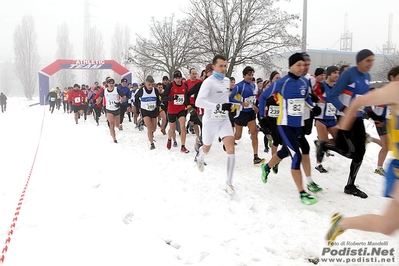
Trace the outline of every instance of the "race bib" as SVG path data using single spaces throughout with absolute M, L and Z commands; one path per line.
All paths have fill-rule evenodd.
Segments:
M 220 109 L 218 106 L 217 108 L 213 110 L 211 114 L 211 118 L 216 119 L 224 119 L 228 118 L 228 111 L 226 110 L 220 110 Z
M 249 106 L 247 107 L 243 107 L 246 108 L 253 108 L 251 107 L 255 104 L 256 100 L 255 96 L 249 96 L 251 97 L 244 98 L 244 102 L 250 103 L 249 104 Z
M 279 106 L 274 105 L 270 105 L 268 111 L 268 116 L 273 118 L 277 118 L 280 114 L 280 110 Z
M 336 112 L 336 110 L 335 106 L 331 103 L 327 103 L 326 108 L 326 116 L 335 116 Z
M 156 103 L 154 102 L 149 102 L 148 104 L 147 102 L 147 107 L 145 108 L 149 111 L 151 111 L 155 110 L 156 106 Z
M 298 99 L 289 99 L 287 100 L 288 104 L 288 115 L 293 116 L 301 116 L 303 115 L 304 107 L 304 99 L 300 98 Z
M 66 97 L 64 97 L 64 101 L 67 101 L 68 98 Z
M 50 101 L 55 101 L 57 99 L 54 97 L 50 97 Z
M 77 103 L 81 103 L 81 98 L 80 97 L 76 97 L 75 99 L 74 97 L 74 102 Z
M 174 104 L 177 105 L 183 105 L 184 103 L 184 94 L 175 94 L 179 97 L 175 100 L 174 99 Z

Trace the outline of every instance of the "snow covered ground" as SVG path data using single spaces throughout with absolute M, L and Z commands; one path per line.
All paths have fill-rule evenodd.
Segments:
M 374 173 L 379 147 L 373 143 L 368 145 L 365 159 L 358 175 L 357 185 L 369 195 L 368 200 L 345 195 L 342 190 L 347 179 L 350 161 L 338 155 L 326 159 L 324 165 L 330 172 L 322 175 L 313 169 L 313 180 L 324 188 L 324 192 L 318 195 L 319 202 L 311 206 L 302 205 L 290 174 L 291 159 L 286 158 L 280 165 L 278 175 L 271 174 L 267 184 L 262 183 L 260 167 L 252 165 L 252 150 L 249 135 L 245 134 L 236 147 L 236 165 L 234 176 L 237 197 L 232 201 L 224 191 L 226 159 L 220 143 L 215 139 L 213 147 L 206 159 L 207 165 L 203 173 L 199 172 L 194 162 L 194 135 L 188 135 L 187 142 L 190 154 L 181 154 L 178 148 L 166 149 L 166 137 L 159 131 L 155 132 L 156 149 L 150 151 L 146 131 L 139 132 L 125 119 L 124 130 L 117 132 L 118 144 L 113 144 L 104 116 L 98 127 L 90 116 L 85 123 L 82 117 L 76 126 L 72 115 L 57 110 L 52 114 L 43 106 L 28 107 L 29 102 L 20 98 L 10 98 L 7 113 L 0 113 L 0 243 L 6 240 L 21 193 L 27 182 L 38 145 L 44 113 L 44 120 L 40 144 L 20 213 L 5 256 L 4 266 L 38 265 L 42 266 L 91 265 L 240 265 L 311 265 L 306 258 L 319 256 L 326 243 L 324 239 L 331 214 L 339 211 L 349 216 L 367 213 L 381 213 L 388 199 L 382 197 L 384 178 Z M 340 236 L 339 240 L 392 240 L 398 238 L 399 234 L 389 237 L 382 235 L 351 230 Z M 263 152 L 263 144 L 260 140 L 260 156 L 269 160 L 271 155 Z M 369 122 L 366 129 L 372 136 L 377 136 L 375 129 Z M 311 144 L 312 164 L 315 159 L 314 148 Z M 307 138 L 312 145 L 315 138 L 315 134 Z

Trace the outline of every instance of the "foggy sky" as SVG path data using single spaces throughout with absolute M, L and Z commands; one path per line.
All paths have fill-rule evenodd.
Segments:
M 337 0 L 333 1 L 321 0 L 308 0 L 308 49 L 328 49 L 339 50 L 339 39 L 344 30 L 344 17 L 347 12 L 349 16 L 349 31 L 353 33 L 353 52 L 364 48 L 368 48 L 379 54 L 388 38 L 388 26 L 389 14 L 393 12 L 393 41 L 399 47 L 399 0 L 366 1 L 362 0 Z M 13 35 L 15 27 L 25 14 L 33 14 L 35 21 L 35 28 L 38 35 L 38 45 L 41 58 L 41 64 L 49 64 L 55 60 L 57 27 L 64 22 L 68 23 L 70 31 L 70 39 L 73 44 L 75 59 L 82 59 L 83 44 L 84 0 L 44 0 L 6 1 L 0 0 L 3 12 L 0 18 L 0 32 L 2 37 L 0 53 L 0 62 L 14 59 L 13 44 Z M 102 0 L 96 1 L 91 0 L 90 22 L 101 30 L 104 38 L 106 57 L 111 56 L 111 39 L 116 23 L 130 26 L 133 43 L 135 34 L 148 35 L 148 26 L 152 16 L 161 19 L 174 13 L 178 18 L 183 16 L 181 9 L 189 4 L 188 0 L 166 0 L 127 1 L 120 0 L 106 1 Z M 278 4 L 282 9 L 290 13 L 297 13 L 302 14 L 302 0 L 293 0 L 288 3 L 284 1 Z M 298 28 L 289 30 L 292 33 L 302 35 L 302 22 L 298 20 Z

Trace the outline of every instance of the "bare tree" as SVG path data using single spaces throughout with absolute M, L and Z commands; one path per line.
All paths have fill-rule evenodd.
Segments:
M 21 23 L 16 26 L 14 33 L 14 42 L 15 64 L 17 75 L 24 89 L 24 93 L 27 98 L 31 99 L 36 90 L 37 77 L 39 68 L 39 61 L 40 59 L 36 41 L 37 41 L 37 33 L 36 35 L 34 20 L 32 15 L 27 15 L 22 18 Z
M 134 68 L 135 70 L 133 74 L 138 78 L 138 82 L 143 82 L 145 81 L 147 76 L 149 75 L 153 76 L 154 74 L 154 68 L 150 67 L 142 66 Z
M 56 58 L 61 59 L 73 59 L 74 56 L 72 43 L 70 42 L 69 37 L 69 30 L 68 26 L 66 22 L 65 22 L 59 26 L 57 32 L 57 36 L 56 40 L 58 48 L 57 49 L 56 54 Z M 61 71 L 57 73 L 57 79 L 60 84 L 61 87 L 65 87 L 70 86 L 74 83 L 75 76 L 76 76 L 72 71 L 66 70 L 61 70 Z
M 298 14 L 293 15 L 280 10 L 274 6 L 275 0 L 190 0 L 190 5 L 186 12 L 190 19 L 190 23 L 194 28 L 192 32 L 196 34 L 196 43 L 203 55 L 208 61 L 216 54 L 222 54 L 227 57 L 229 64 L 227 75 L 231 75 L 235 66 L 242 64 L 255 64 L 262 65 L 263 59 L 278 52 L 295 48 L 300 47 L 300 40 L 298 36 L 293 36 L 287 32 L 287 27 L 297 27 L 296 22 L 299 18 Z
M 391 54 L 384 54 L 384 59 L 380 67 L 380 69 L 378 72 L 376 79 L 380 81 L 388 81 L 387 73 L 394 67 L 399 66 L 399 51 L 395 52 L 397 53 Z
M 99 31 L 97 27 L 94 26 L 90 28 L 89 35 L 87 42 L 87 46 L 85 48 L 85 55 L 87 56 L 86 60 L 99 60 L 103 58 L 104 58 L 105 53 L 104 49 L 104 45 L 102 33 Z M 101 80 L 101 75 L 102 71 L 100 70 L 87 70 L 87 79 L 89 79 L 85 82 L 88 83 L 92 84 L 96 81 L 100 82 Z
M 125 66 L 126 66 L 127 62 L 124 60 L 124 55 L 129 48 L 130 42 L 130 28 L 127 26 L 123 27 L 118 24 L 116 24 L 112 40 L 111 57 L 112 59 Z
M 175 20 L 173 15 L 170 17 L 164 18 L 163 21 L 158 21 L 152 18 L 152 23 L 150 26 L 150 38 L 145 38 L 137 34 L 136 43 L 130 47 L 126 57 L 126 61 L 140 68 L 153 68 L 155 72 L 167 73 L 171 77 L 176 69 L 188 68 L 198 62 L 198 52 L 193 45 L 194 43 L 194 35 L 192 34 L 193 28 L 193 24 L 186 20 Z

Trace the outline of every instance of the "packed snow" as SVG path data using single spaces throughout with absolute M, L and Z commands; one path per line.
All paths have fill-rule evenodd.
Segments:
M 103 115 L 98 126 L 90 115 L 85 122 L 82 116 L 76 126 L 72 115 L 56 109 L 52 115 L 46 106 L 29 106 L 33 101 L 10 97 L 6 113 L 0 113 L 1 130 L 0 175 L 0 244 L 6 240 L 23 188 L 28 185 L 4 261 L 4 266 L 38 265 L 42 266 L 91 265 L 213 265 L 312 265 L 307 259 L 318 257 L 326 245 L 325 236 L 332 214 L 337 211 L 349 216 L 370 213 L 382 213 L 388 200 L 382 196 L 384 178 L 374 173 L 379 147 L 375 144 L 369 144 L 356 184 L 370 196 L 366 200 L 342 193 L 349 171 L 350 160 L 337 155 L 326 158 L 323 165 L 330 173 L 322 174 L 314 170 L 316 129 L 307 138 L 311 145 L 312 177 L 325 191 L 316 195 L 320 202 L 310 206 L 302 205 L 290 173 L 291 158 L 282 160 L 277 175 L 271 173 L 267 184 L 262 183 L 260 166 L 252 164 L 253 154 L 249 134 L 244 134 L 236 147 L 236 163 L 233 182 L 237 195 L 232 200 L 224 190 L 226 174 L 226 156 L 216 137 L 211 150 L 205 158 L 207 165 L 203 173 L 199 172 L 193 160 L 195 135 L 187 134 L 188 155 L 181 153 L 179 148 L 166 149 L 167 138 L 158 129 L 155 133 L 155 150 L 151 150 L 146 131 L 139 131 L 125 118 L 123 131 L 117 131 L 118 144 L 113 143 Z M 341 235 L 338 240 L 397 240 L 398 234 L 391 236 L 350 230 Z M 259 155 L 269 160 L 272 154 L 263 152 L 263 134 L 259 133 Z M 378 136 L 372 123 L 366 121 L 366 130 L 373 136 Z

